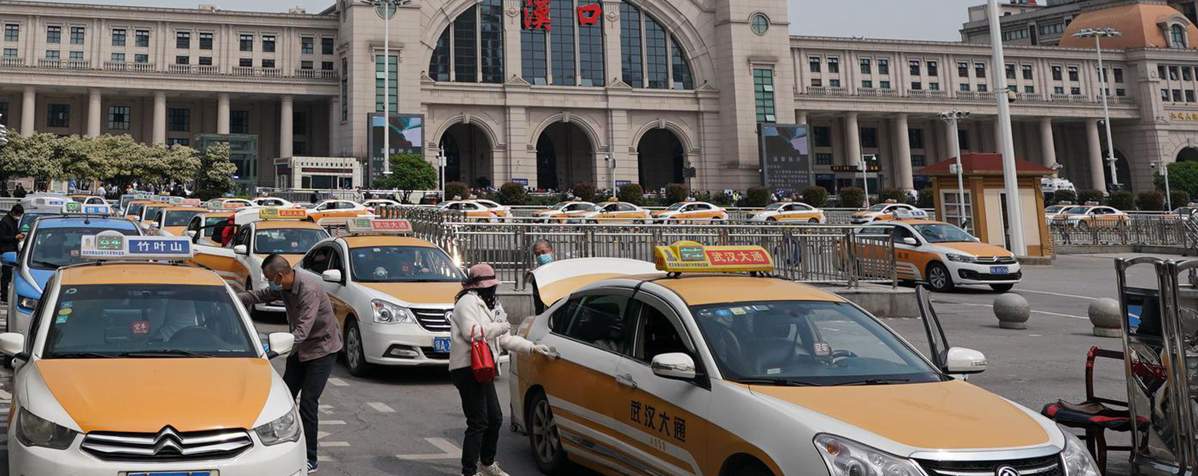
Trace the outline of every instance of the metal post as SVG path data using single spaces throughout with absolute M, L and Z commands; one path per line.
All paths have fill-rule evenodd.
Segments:
M 868 165 L 863 155 L 858 158 L 862 172 L 864 196 L 864 205 L 867 210 L 870 206 L 870 199 L 868 181 Z
M 1117 174 L 1116 161 L 1114 154 L 1114 150 L 1108 101 L 1108 96 L 1109 86 L 1103 60 L 1100 41 L 1103 35 L 1095 35 L 1095 40 L 1098 60 L 1100 92 L 1104 114 L 1104 121 L 1108 152 L 1108 161 L 1110 169 L 1112 188 L 1117 188 L 1119 185 Z
M 389 94 L 390 71 L 389 50 L 389 25 L 392 14 L 392 0 L 383 0 L 384 10 L 384 15 L 383 19 L 385 27 L 384 52 L 384 155 L 383 175 L 391 175 L 390 164 L 390 157 L 391 153 L 390 144 L 390 110 L 389 103 L 390 99 Z
M 1167 208 L 1167 211 L 1171 212 L 1173 209 L 1171 201 L 1171 188 L 1169 183 L 1169 179 L 1168 164 L 1162 161 L 1160 165 L 1162 169 L 1165 185 L 1165 196 Z
M 998 112 L 998 119 L 1001 131 L 999 139 L 1002 146 L 1003 157 L 1003 170 L 1007 209 L 1007 222 L 1010 228 L 1010 250 L 1017 256 L 1026 256 L 1026 251 L 1023 233 L 1023 226 L 1014 151 L 1008 92 L 1005 74 L 1005 62 L 1001 32 L 1001 21 L 997 0 L 988 0 L 990 34 L 993 52 L 994 73 Z
M 958 215 L 961 227 L 965 229 L 968 217 L 965 214 L 964 200 L 965 196 L 965 192 L 963 182 L 963 169 L 961 161 L 962 152 L 960 147 L 958 121 L 959 119 L 968 117 L 969 113 L 955 110 L 940 114 L 942 119 L 946 120 L 950 129 L 949 139 L 955 155 L 955 164 L 958 188 Z

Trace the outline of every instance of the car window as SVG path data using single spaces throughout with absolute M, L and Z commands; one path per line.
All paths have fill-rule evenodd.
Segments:
M 43 297 L 36 304 L 31 315 L 32 319 L 29 329 L 29 334 L 25 344 L 25 352 L 32 353 L 35 342 L 38 335 L 42 320 L 42 313 L 46 305 L 48 295 Z M 46 285 L 45 290 L 53 289 L 58 281 L 58 275 L 56 272 Z
M 83 236 L 94 235 L 107 229 L 92 227 L 50 228 L 39 226 L 31 240 L 32 246 L 27 263 L 30 268 L 44 270 L 55 270 L 62 267 L 81 263 L 85 261 L 80 255 L 80 249 Z M 139 235 L 138 231 L 130 228 L 115 230 L 126 236 L 135 236 Z
M 582 298 L 578 297 L 569 300 L 551 314 L 549 324 L 552 332 L 561 335 L 565 335 L 570 325 L 572 319 L 581 304 Z
M 174 211 L 165 213 L 164 226 L 174 227 L 175 226 L 184 226 L 194 217 L 201 212 L 196 211 Z
M 157 222 L 161 216 L 165 208 L 163 207 L 153 207 L 146 209 L 145 214 L 144 221 Z
M 354 280 L 360 282 L 389 282 L 425 283 L 436 282 L 444 283 L 453 282 L 461 282 L 463 278 L 460 268 L 454 265 L 452 260 L 444 251 L 434 247 L 404 246 L 373 246 L 353 248 L 349 251 L 351 269 Z
M 237 233 L 233 242 L 232 241 L 233 246 L 242 245 L 249 246 L 250 234 L 250 226 L 243 226 Z
M 345 275 L 344 263 L 341 254 L 339 250 L 330 248 L 330 251 L 328 263 L 328 269 L 341 271 L 343 276 Z
M 585 298 L 565 333 L 566 336 L 600 349 L 620 354 L 628 354 L 628 330 L 632 327 L 625 324 L 626 315 L 625 311 L 628 303 L 628 297 L 624 295 L 593 295 Z
M 324 246 L 313 250 L 305 256 L 301 263 L 301 267 L 319 275 L 328 269 L 330 255 L 332 248 L 328 246 Z
M 636 349 L 634 357 L 643 362 L 651 362 L 657 355 L 672 353 L 690 353 L 680 332 L 662 310 L 641 300 L 635 300 L 639 316 L 637 321 L 638 335 Z
M 893 228 L 894 232 L 892 235 L 894 242 L 898 243 L 902 243 L 905 238 L 915 238 L 914 234 L 910 230 L 903 226 L 897 226 Z
M 322 229 L 293 228 L 295 229 L 276 229 L 258 230 L 255 235 L 254 244 L 254 254 L 300 254 L 305 253 L 314 245 L 324 239 L 329 237 L 328 233 Z

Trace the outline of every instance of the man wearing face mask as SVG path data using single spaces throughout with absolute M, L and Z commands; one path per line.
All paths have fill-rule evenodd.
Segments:
M 551 244 L 548 240 L 542 239 L 534 243 L 532 250 L 537 267 L 543 266 L 551 263 L 555 260 L 554 255 L 554 250 Z
M 317 472 L 317 440 L 319 399 L 331 373 L 337 354 L 342 348 L 342 336 L 327 295 L 315 278 L 296 273 L 286 259 L 277 254 L 272 254 L 263 261 L 262 270 L 270 286 L 266 289 L 238 293 L 238 297 L 247 309 L 256 304 L 283 300 L 290 331 L 295 337 L 294 351 L 288 358 L 283 378 L 293 397 L 300 396 L 300 414 L 307 445 L 308 473 Z

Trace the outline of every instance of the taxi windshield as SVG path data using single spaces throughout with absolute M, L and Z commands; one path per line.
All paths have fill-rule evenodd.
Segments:
M 63 286 L 48 329 L 43 358 L 50 359 L 121 357 L 256 357 L 257 353 L 238 311 L 224 286 L 176 285 L 98 285 Z
M 744 383 L 810 386 L 921 382 L 941 381 L 941 374 L 878 322 L 851 304 L 834 302 L 804 301 L 764 301 L 700 306 L 690 309 L 725 379 Z
M 274 229 L 258 230 L 255 235 L 254 254 L 303 254 L 308 252 L 316 243 L 329 237 L 328 233 L 321 229 Z
M 153 222 L 157 222 L 165 209 L 164 207 L 151 207 L 146 209 L 145 214 L 144 221 Z
M 199 211 L 172 211 L 166 213 L 164 226 L 170 227 L 187 226 L 191 219 L 200 213 Z
M 88 235 L 95 235 L 105 229 L 93 227 L 55 228 L 39 228 L 33 237 L 32 246 L 28 264 L 32 269 L 50 270 L 81 263 L 86 261 L 80 257 L 80 249 L 82 237 Z M 137 236 L 138 232 L 134 228 L 115 230 L 127 236 Z
M 448 256 L 438 248 L 409 246 L 379 246 L 375 247 L 352 248 L 350 252 L 353 277 L 356 282 L 459 282 L 463 279 L 460 269 L 454 265 Z
M 1072 207 L 1065 211 L 1066 214 L 1071 215 L 1085 215 L 1089 211 L 1089 207 Z
M 681 210 L 685 205 L 686 207 L 686 203 L 676 203 L 667 208 L 667 210 L 672 211 L 676 211 Z
M 920 224 L 922 225 L 911 225 L 924 239 L 930 243 L 974 242 L 975 238 L 967 232 L 951 224 Z
M 886 207 L 893 205 L 892 203 L 880 203 L 882 204 L 877 204 L 872 206 L 867 210 L 870 211 L 875 212 L 879 212 L 883 211 Z
M 135 216 L 140 216 L 141 213 L 145 206 L 145 204 L 135 203 L 129 205 L 126 210 L 126 215 Z
M 767 211 L 775 211 L 780 209 L 787 205 L 786 203 L 775 203 L 767 206 L 764 210 Z

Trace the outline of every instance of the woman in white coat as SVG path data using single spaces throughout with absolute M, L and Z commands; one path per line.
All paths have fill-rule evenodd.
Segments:
M 496 293 L 499 282 L 492 267 L 487 264 L 476 264 L 469 269 L 462 290 L 457 297 L 451 321 L 450 376 L 461 397 L 463 411 L 468 422 L 462 447 L 462 475 L 508 476 L 495 461 L 499 436 L 503 423 L 503 416 L 493 381 L 483 383 L 476 380 L 472 369 L 471 352 L 473 339 L 485 338 L 492 352 L 492 359 L 497 362 L 500 347 L 512 352 L 551 354 L 551 349 L 543 345 L 536 345 L 525 339 L 511 334 L 511 326 L 504 315 L 497 313 L 498 306 Z

